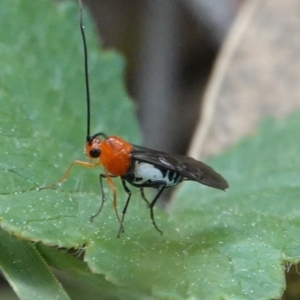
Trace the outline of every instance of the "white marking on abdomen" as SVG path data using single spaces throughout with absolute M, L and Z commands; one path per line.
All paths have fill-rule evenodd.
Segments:
M 145 183 L 161 181 L 159 182 L 165 182 L 167 187 L 173 186 L 178 184 L 181 178 L 181 176 L 176 176 L 178 180 L 170 180 L 169 176 L 169 172 L 175 173 L 174 171 L 166 170 L 165 177 L 164 175 L 160 169 L 151 164 L 142 162 L 137 162 L 136 160 L 135 165 L 134 172 L 134 176 L 135 178 L 133 183 L 139 185 L 141 185 Z

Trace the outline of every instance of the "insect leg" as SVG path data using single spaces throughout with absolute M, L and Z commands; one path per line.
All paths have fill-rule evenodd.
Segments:
M 112 177 L 115 177 L 107 174 L 105 174 L 105 177 L 109 186 L 112 191 L 113 195 L 113 207 L 115 211 L 117 218 L 119 222 L 120 226 L 119 232 L 123 232 L 124 230 L 123 225 L 117 210 L 117 200 L 116 189 L 114 184 L 112 180 Z
M 147 199 L 144 192 L 144 188 L 142 187 L 141 186 L 140 190 L 142 198 L 146 203 L 148 208 L 150 207 L 150 203 Z
M 126 182 L 123 178 L 121 178 L 123 186 L 124 189 L 128 196 L 126 202 L 126 203 L 123 209 L 122 213 L 122 217 L 119 231 L 117 236 L 118 238 L 120 237 L 120 233 L 122 233 L 124 232 L 124 228 L 123 225 L 126 212 L 131 198 L 131 192 L 129 188 L 127 187 Z
M 153 225 L 158 232 L 162 235 L 163 233 L 158 227 L 156 224 L 154 217 L 154 215 L 153 208 L 155 204 L 166 187 L 166 183 L 162 183 L 162 185 L 158 188 L 158 192 L 157 194 L 152 201 L 149 206 L 150 210 L 150 215 Z
M 100 183 L 100 188 L 102 199 L 100 206 L 96 213 L 91 216 L 90 221 L 92 222 L 95 217 L 99 215 L 102 210 L 102 209 L 104 205 L 104 203 L 106 199 L 105 200 L 105 195 L 103 185 L 103 178 L 107 178 L 107 175 L 103 174 L 101 174 L 99 175 Z M 117 177 L 115 176 L 109 176 L 112 177 Z
M 39 187 L 38 189 L 39 191 L 44 189 L 48 189 L 52 188 L 56 186 L 67 178 L 71 170 L 74 165 L 78 165 L 82 167 L 91 168 L 96 167 L 100 165 L 99 163 L 92 163 L 75 160 L 75 161 L 72 162 L 66 170 L 62 177 L 56 182 L 48 186 L 43 187 Z

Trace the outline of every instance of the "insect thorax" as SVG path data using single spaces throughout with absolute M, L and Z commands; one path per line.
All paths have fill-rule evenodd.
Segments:
M 162 185 L 166 184 L 166 188 L 175 186 L 179 184 L 179 183 L 183 181 L 183 177 L 177 172 L 156 166 L 152 164 L 134 160 L 127 174 L 123 178 L 128 182 L 134 186 L 139 187 L 148 187 L 157 188 Z

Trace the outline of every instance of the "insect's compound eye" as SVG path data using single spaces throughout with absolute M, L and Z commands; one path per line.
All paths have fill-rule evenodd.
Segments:
M 101 153 L 100 149 L 96 148 L 95 148 L 91 150 L 90 151 L 89 153 L 90 157 L 94 158 L 98 158 L 99 157 Z

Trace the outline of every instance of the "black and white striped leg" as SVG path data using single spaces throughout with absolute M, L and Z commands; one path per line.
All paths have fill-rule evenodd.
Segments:
M 121 177 L 123 187 L 128 196 L 124 207 L 122 212 L 122 216 L 119 231 L 117 237 L 119 238 L 121 233 L 125 232 L 124 231 L 124 227 L 123 225 L 125 217 L 126 212 L 131 198 L 131 192 L 128 187 L 127 188 L 126 181 L 122 178 Z
M 149 206 L 150 210 L 150 215 L 152 222 L 153 225 L 158 232 L 162 235 L 163 233 L 158 227 L 155 221 L 154 217 L 154 213 L 153 208 L 155 205 L 158 199 L 162 193 L 165 189 L 167 185 L 166 183 L 162 183 L 162 185 L 158 188 L 158 192 L 157 194 L 152 201 Z
M 102 198 L 100 206 L 95 214 L 92 215 L 90 219 L 91 223 L 94 219 L 94 218 L 100 214 L 104 205 L 104 203 L 106 199 L 105 200 L 105 195 L 103 185 L 103 178 L 107 179 L 106 178 L 108 177 L 104 174 L 100 174 L 99 176 L 100 182 L 100 186 L 101 196 Z M 115 176 L 109 176 L 112 177 L 117 177 Z

